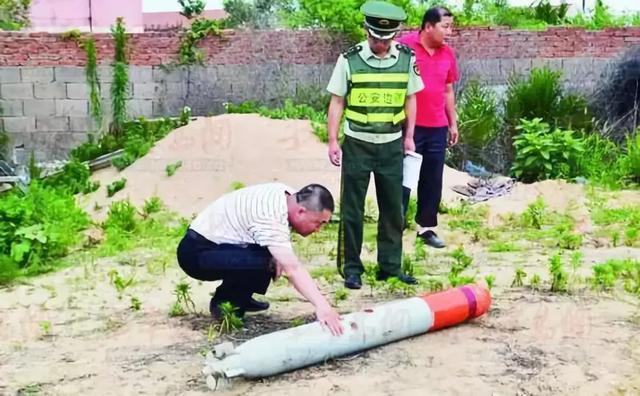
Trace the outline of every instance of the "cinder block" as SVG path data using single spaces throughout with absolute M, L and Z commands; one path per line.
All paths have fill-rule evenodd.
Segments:
M 55 77 L 55 82 L 61 82 L 65 83 L 74 82 L 80 83 L 81 82 L 86 82 L 85 70 L 81 67 L 74 67 L 67 66 L 63 67 L 55 67 L 54 71 Z
M 49 67 L 37 67 L 33 68 L 21 68 L 21 78 L 22 82 L 31 82 L 48 83 L 53 82 L 54 78 L 54 73 L 53 68 Z
M 23 100 L 0 100 L 0 116 L 12 116 L 12 117 L 24 115 L 23 110 Z
M 128 111 L 131 117 L 141 117 L 139 116 L 148 117 L 153 117 L 153 100 L 141 100 L 135 99 L 128 101 L 127 105 Z
M 66 83 L 66 98 L 71 99 L 89 99 L 89 92 L 90 88 L 87 84 L 77 83 Z
M 41 117 L 56 116 L 56 110 L 55 101 L 52 99 L 32 99 L 24 101 L 24 114 L 27 116 L 34 116 Z
M 56 100 L 56 114 L 59 116 L 83 116 L 88 115 L 89 105 L 87 100 L 72 100 L 68 99 L 66 100 Z
M 40 155 L 49 160 L 67 159 L 70 150 L 87 140 L 87 135 L 82 133 L 60 132 L 42 132 L 40 133 L 33 133 L 32 136 L 31 143 L 37 155 Z
M 153 82 L 183 82 L 187 81 L 187 67 L 168 68 L 164 66 L 153 66 Z
M 156 95 L 156 93 L 158 88 L 158 84 L 150 83 L 133 83 L 133 98 L 138 99 L 153 99 Z
M 22 133 L 33 132 L 35 129 L 35 117 L 4 117 L 4 127 L 6 132 L 13 133 Z
M 34 97 L 37 99 L 66 99 L 66 83 L 54 82 L 56 83 L 42 84 L 34 83 Z
M 0 84 L 9 83 L 17 83 L 21 82 L 20 68 L 16 67 L 0 67 Z
M 97 67 L 97 71 L 98 79 L 101 84 L 105 83 L 112 82 L 113 78 L 112 73 L 112 67 L 103 65 Z
M 41 132 L 64 132 L 69 131 L 69 117 L 40 117 L 36 119 L 36 131 Z
M 0 96 L 4 99 L 34 99 L 34 91 L 33 84 L 29 83 L 11 83 L 0 85 Z
M 153 67 L 149 66 L 129 66 L 129 81 L 132 83 L 149 83 L 153 82 Z
M 91 117 L 69 117 L 70 127 L 70 132 L 86 132 L 84 133 L 92 132 L 96 130 L 96 124 Z

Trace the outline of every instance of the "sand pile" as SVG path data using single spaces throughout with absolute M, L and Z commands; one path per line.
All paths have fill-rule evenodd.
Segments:
M 128 199 L 138 207 L 147 199 L 157 194 L 170 209 L 188 217 L 199 212 L 214 199 L 231 190 L 232 183 L 239 182 L 248 185 L 273 181 L 280 181 L 294 188 L 299 188 L 309 183 L 320 183 L 330 189 L 335 197 L 339 197 L 340 170 L 329 163 L 327 155 L 327 147 L 314 136 L 309 122 L 302 120 L 275 120 L 250 114 L 237 114 L 200 118 L 186 126 L 175 130 L 162 140 L 143 158 L 121 172 L 111 168 L 98 171 L 91 177 L 101 183 L 100 190 L 81 199 L 82 205 L 97 218 L 104 217 L 111 201 Z M 443 199 L 447 202 L 461 199 L 460 195 L 450 190 L 452 185 L 465 184 L 472 178 L 464 173 L 446 167 Z M 106 185 L 121 178 L 127 178 L 126 188 L 107 199 Z M 168 177 L 165 170 L 166 166 L 181 160 L 182 165 L 173 176 Z M 374 199 L 375 193 L 372 177 L 368 195 Z

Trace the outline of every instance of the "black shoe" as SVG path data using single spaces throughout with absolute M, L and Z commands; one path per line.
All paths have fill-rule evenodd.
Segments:
M 350 289 L 359 289 L 362 287 L 362 283 L 361 278 L 359 275 L 347 275 L 344 284 L 344 286 Z
M 244 310 L 247 312 L 254 312 L 263 311 L 268 309 L 270 305 L 269 302 L 264 302 L 256 300 L 255 299 L 251 297 L 248 303 L 244 305 Z
M 380 271 L 376 277 L 378 281 L 385 281 L 392 277 L 395 277 L 405 284 L 414 285 L 418 283 L 417 279 L 412 276 L 404 274 L 396 275 L 395 276 L 391 275 L 381 272 Z
M 418 237 L 422 239 L 426 245 L 436 248 L 443 248 L 446 246 L 443 240 L 438 237 L 436 233 L 430 230 L 428 230 L 421 234 L 418 233 L 417 236 Z

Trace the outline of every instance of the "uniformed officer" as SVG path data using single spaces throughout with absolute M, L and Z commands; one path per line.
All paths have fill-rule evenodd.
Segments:
M 360 8 L 365 17 L 364 26 L 368 39 L 350 48 L 339 57 L 327 89 L 332 95 L 328 113 L 329 154 L 330 162 L 336 166 L 342 165 L 340 225 L 338 256 L 338 266 L 348 288 L 358 289 L 362 286 L 361 277 L 364 271 L 360 255 L 362 246 L 365 199 L 372 171 L 374 175 L 379 213 L 377 241 L 378 257 L 378 280 L 385 280 L 393 275 L 408 284 L 416 283 L 416 279 L 401 272 L 403 218 L 401 201 L 402 193 L 402 171 L 404 152 L 415 150 L 413 138 L 416 112 L 415 93 L 424 88 L 415 63 L 415 58 L 411 49 L 393 40 L 407 16 L 401 8 L 383 1 L 369 1 Z M 346 119 L 344 127 L 345 137 L 341 148 L 338 142 L 338 131 L 343 112 Z

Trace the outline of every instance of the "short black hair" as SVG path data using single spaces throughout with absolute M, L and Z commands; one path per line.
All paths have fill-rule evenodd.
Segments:
M 329 190 L 324 186 L 317 184 L 309 184 L 301 189 L 301 190 L 295 193 L 297 203 L 298 203 L 307 209 L 314 212 L 320 212 L 327 210 L 333 213 L 335 206 L 333 197 Z
M 441 6 L 431 8 L 426 11 L 423 17 L 421 26 L 421 30 L 424 29 L 427 24 L 435 25 L 441 21 L 443 17 L 453 17 L 453 14 L 448 8 Z

